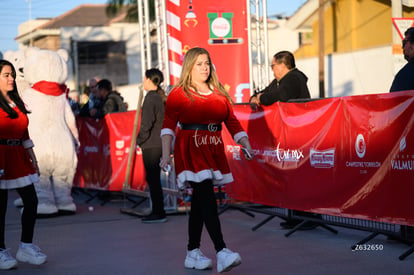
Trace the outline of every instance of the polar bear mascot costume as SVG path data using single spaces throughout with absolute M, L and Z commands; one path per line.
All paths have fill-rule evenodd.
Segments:
M 31 87 L 24 90 L 22 97 L 29 110 L 29 129 L 30 135 L 35 145 L 34 150 L 37 157 L 40 174 L 40 181 L 35 186 L 39 202 L 38 207 L 38 216 L 43 217 L 54 216 L 58 214 L 73 214 L 77 211 L 71 195 L 71 190 L 77 165 L 76 147 L 80 144 L 75 118 L 67 99 L 67 89 L 65 84 L 68 74 L 67 62 L 68 58 L 68 52 L 62 49 L 55 51 L 32 48 L 25 49 L 24 77 Z

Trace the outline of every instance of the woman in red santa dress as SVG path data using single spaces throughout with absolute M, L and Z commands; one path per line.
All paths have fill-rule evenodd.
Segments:
M 15 189 L 23 200 L 24 205 L 21 222 L 22 223 L 21 242 L 15 258 L 20 261 L 38 265 L 45 263 L 47 257 L 40 250 L 36 245 L 32 244 L 38 200 L 33 183 L 38 181 L 39 170 L 34 152 L 32 148 L 34 146 L 29 136 L 28 129 L 28 120 L 27 113 L 29 113 L 18 93 L 15 81 L 16 72 L 12 64 L 5 60 L 0 60 L 0 269 L 9 269 L 17 267 L 17 262 L 6 247 L 5 242 L 5 221 L 7 206 L 9 189 Z
M 162 145 L 162 156 L 160 164 L 161 168 L 166 169 L 171 163 L 172 143 L 174 136 L 174 162 L 178 186 L 182 188 L 189 184 L 193 190 L 191 200 L 191 208 L 188 225 L 188 235 L 187 254 L 184 264 L 185 268 L 206 269 L 212 268 L 212 261 L 200 251 L 201 234 L 204 223 L 214 245 L 217 255 L 217 272 L 224 272 L 241 263 L 241 259 L 239 254 L 228 249 L 224 242 L 217 210 L 217 204 L 214 189 L 214 184 L 224 184 L 234 181 L 228 165 L 221 134 L 223 121 L 236 142 L 244 147 L 253 156 L 253 152 L 246 133 L 235 116 L 231 104 L 231 99 L 220 82 L 215 71 L 208 51 L 202 48 L 192 48 L 185 54 L 180 79 L 175 87 L 168 96 L 166 105 L 164 123 L 161 131 Z M 179 123 L 181 129 L 175 134 L 177 123 Z

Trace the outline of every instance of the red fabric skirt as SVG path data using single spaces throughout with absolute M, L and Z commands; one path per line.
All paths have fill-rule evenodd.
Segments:
M 175 142 L 174 159 L 175 165 L 175 169 L 177 176 L 177 185 L 182 186 L 186 181 L 199 182 L 203 181 L 207 179 L 212 179 L 214 184 L 225 184 L 233 181 L 233 179 L 225 154 L 224 146 L 221 135 L 221 131 L 213 132 L 206 130 L 180 130 L 177 134 Z

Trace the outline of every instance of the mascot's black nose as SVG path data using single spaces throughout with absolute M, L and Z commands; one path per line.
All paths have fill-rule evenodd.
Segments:
M 19 68 L 19 72 L 24 73 L 24 68 Z

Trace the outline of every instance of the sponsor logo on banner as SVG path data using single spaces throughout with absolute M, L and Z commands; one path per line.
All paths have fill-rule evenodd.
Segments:
M 280 149 L 280 144 L 279 142 L 276 151 L 275 149 L 276 156 L 278 161 L 293 162 L 297 162 L 304 157 L 303 151 L 299 149 L 281 148 Z
M 208 13 L 207 16 L 209 18 L 210 32 L 210 38 L 208 41 L 209 44 L 236 44 L 244 42 L 242 38 L 237 38 L 233 37 L 233 28 L 232 24 L 233 12 L 222 12 L 221 16 L 217 13 Z
M 404 151 L 404 150 L 406 147 L 407 146 L 406 139 L 407 138 L 403 137 L 400 142 L 400 147 L 399 145 L 400 151 L 400 152 Z
M 232 154 L 233 161 L 234 160 L 241 160 L 240 153 L 241 151 L 240 146 L 226 145 L 226 152 Z
M 365 156 L 366 148 L 366 144 L 364 138 L 362 134 L 359 134 L 357 137 L 355 144 L 355 149 L 357 154 L 359 158 L 363 158 Z
M 375 161 L 347 161 L 346 163 L 346 167 L 363 168 L 377 168 L 381 166 L 381 162 Z M 362 159 L 363 158 L 364 158 L 366 153 L 367 147 L 364 137 L 362 134 L 358 134 L 358 135 L 355 142 L 355 151 L 358 157 Z
M 313 149 L 310 149 L 310 163 L 312 167 L 319 168 L 332 168 L 334 167 L 335 159 L 335 148 L 321 151 Z
M 125 141 L 123 140 L 116 140 L 115 143 L 115 156 L 120 157 L 122 157 L 125 153 L 124 146 L 125 148 Z M 118 160 L 120 160 L 123 158 L 118 158 Z
M 262 150 L 258 149 L 254 150 L 253 149 L 255 158 L 258 162 L 268 162 L 272 163 L 279 162 L 299 162 L 300 159 L 304 158 L 304 154 L 302 150 L 298 149 L 292 149 L 280 148 L 280 143 L 279 143 L 276 150 Z M 240 157 L 241 151 L 240 146 L 226 145 L 226 152 L 233 154 L 233 160 L 239 160 L 242 158 Z
M 400 140 L 399 149 L 399 153 L 396 157 L 396 158 L 391 160 L 391 166 L 393 170 L 400 170 L 413 171 L 414 169 L 414 154 L 410 154 L 406 149 L 407 145 L 406 137 L 404 137 Z
M 123 147 L 125 146 L 125 144 L 124 140 L 116 140 L 115 144 L 116 148 L 116 149 L 120 150 L 124 148 Z

